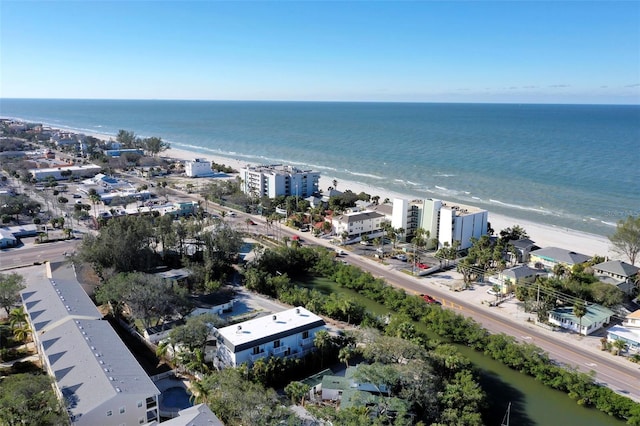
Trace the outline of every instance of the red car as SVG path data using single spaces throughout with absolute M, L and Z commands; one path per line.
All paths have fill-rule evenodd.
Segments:
M 421 269 L 427 269 L 430 267 L 426 264 L 422 263 L 417 263 L 417 267 Z
M 431 304 L 440 304 L 440 302 L 435 299 L 431 296 L 426 294 L 422 294 L 421 296 L 426 303 Z

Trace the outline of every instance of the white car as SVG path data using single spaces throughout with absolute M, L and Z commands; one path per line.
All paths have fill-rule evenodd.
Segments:
M 491 295 L 494 295 L 495 296 L 499 294 L 499 292 L 497 292 L 492 288 L 491 288 L 487 290 L 487 293 Z

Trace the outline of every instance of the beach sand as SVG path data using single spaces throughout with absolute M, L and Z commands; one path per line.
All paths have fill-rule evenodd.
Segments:
M 607 238 L 599 235 L 591 234 L 565 228 L 561 228 L 509 217 L 489 212 L 489 222 L 496 233 L 508 227 L 518 225 L 525 229 L 531 239 L 540 247 L 558 247 L 591 256 L 596 255 L 604 256 L 614 259 L 622 259 L 619 254 L 612 251 L 612 246 Z M 238 170 L 252 163 L 228 157 L 197 153 L 180 149 L 172 148 L 162 153 L 162 156 L 182 160 L 192 160 L 196 158 L 204 158 L 219 164 L 223 164 Z M 351 181 L 338 180 L 337 189 L 343 191 L 348 189 L 356 193 L 364 192 L 373 196 L 379 196 L 381 201 L 388 197 L 392 202 L 394 198 L 415 199 L 415 197 L 409 195 L 391 192 L 383 189 Z M 333 186 L 333 180 L 338 178 L 328 175 L 320 175 L 319 188 L 326 191 L 328 187 Z

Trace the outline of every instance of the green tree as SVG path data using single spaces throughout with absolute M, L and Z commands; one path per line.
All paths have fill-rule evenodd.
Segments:
M 616 355 L 618 355 L 625 349 L 627 345 L 625 341 L 620 339 L 618 339 L 613 342 L 613 346 L 615 349 Z
M 138 140 L 134 132 L 120 129 L 118 133 L 116 139 L 122 146 L 123 148 L 128 149 L 135 148 L 137 144 Z
M 292 403 L 295 404 L 299 401 L 300 405 L 304 406 L 304 401 L 309 392 L 311 388 L 309 385 L 298 381 L 291 381 L 284 389 L 285 393 L 291 398 Z
M 638 253 L 640 252 L 640 216 L 636 217 L 629 216 L 626 220 L 619 220 L 615 233 L 609 237 L 609 239 L 613 245 L 615 251 L 626 256 L 632 265 L 635 265 Z
M 11 310 L 20 300 L 20 291 L 26 288 L 24 284 L 24 278 L 20 275 L 16 273 L 12 273 L 8 274 L 0 274 L 0 306 L 5 310 L 7 315 L 10 315 Z
M 158 137 L 151 137 L 143 139 L 142 144 L 145 150 L 150 153 L 154 156 L 161 152 L 168 150 L 170 148 L 170 144 L 166 142 L 162 141 L 162 139 Z
M 23 374 L 6 375 L 2 381 L 2 392 L 0 392 L 0 417 L 2 424 L 11 425 L 63 425 L 68 424 L 68 418 L 63 408 L 52 389 L 51 379 L 45 375 Z
M 586 315 L 587 311 L 585 304 L 581 301 L 578 301 L 574 304 L 573 309 L 573 313 L 579 320 L 579 328 L 578 333 L 582 335 L 582 318 Z

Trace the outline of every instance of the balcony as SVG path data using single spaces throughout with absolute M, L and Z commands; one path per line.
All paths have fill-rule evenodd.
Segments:
M 253 363 L 259 359 L 267 357 L 269 354 L 270 353 L 263 351 L 265 350 L 261 350 L 261 352 L 257 354 L 254 354 L 250 355 L 250 358 Z
M 285 355 L 287 351 L 291 351 L 290 350 L 289 346 L 281 346 L 277 348 L 275 348 L 272 350 L 272 354 L 273 356 L 277 356 L 279 357 Z

